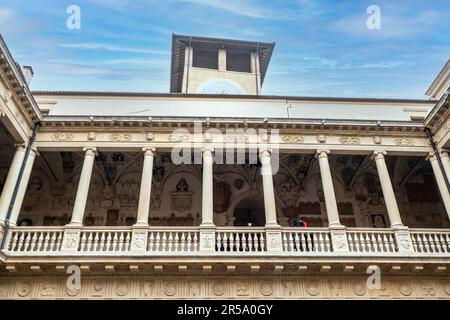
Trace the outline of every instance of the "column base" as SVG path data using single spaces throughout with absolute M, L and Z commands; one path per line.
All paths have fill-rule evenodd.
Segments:
M 148 239 L 148 228 L 149 228 L 148 224 L 143 223 L 141 224 L 136 224 L 132 226 L 132 233 L 131 246 L 130 251 L 133 252 L 143 252 L 147 251 Z
M 80 242 L 81 230 L 81 226 L 71 225 L 69 224 L 65 226 L 65 227 L 63 239 L 61 248 L 61 252 L 77 252 L 79 247 Z
M 265 226 L 266 240 L 266 246 L 267 252 L 281 252 L 283 251 L 282 238 L 281 230 L 281 226 L 277 224 L 268 224 Z
M 342 225 L 335 224 L 330 226 L 329 227 L 333 252 L 349 252 L 349 248 L 347 236 L 346 231 L 346 227 Z
M 199 251 L 202 252 L 215 252 L 216 242 L 216 226 L 213 224 L 203 224 L 199 226 L 200 235 L 199 238 Z

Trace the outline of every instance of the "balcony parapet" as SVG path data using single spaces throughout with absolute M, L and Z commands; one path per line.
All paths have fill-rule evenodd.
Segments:
M 6 256 L 66 256 L 109 256 L 125 255 L 132 256 L 198 256 L 202 255 L 223 256 L 310 256 L 337 257 L 350 256 L 403 257 L 407 256 L 424 257 L 450 257 L 450 229 L 401 229 L 346 228 L 342 231 L 345 250 L 336 249 L 336 242 L 332 236 L 333 229 L 327 228 L 279 228 L 281 241 L 279 251 L 269 251 L 267 233 L 276 231 L 260 227 L 217 227 L 207 231 L 214 236 L 209 240 L 212 250 L 202 251 L 201 227 L 141 227 L 137 230 L 133 227 L 82 227 L 75 230 L 69 226 L 65 227 L 13 227 L 9 229 L 3 252 Z

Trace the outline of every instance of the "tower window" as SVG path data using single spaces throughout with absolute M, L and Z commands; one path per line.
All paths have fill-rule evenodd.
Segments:
M 250 73 L 251 71 L 251 56 L 249 51 L 240 50 L 236 49 L 227 49 L 226 53 L 227 57 L 226 56 L 227 66 L 227 70 L 230 71 L 245 72 Z
M 194 48 L 193 51 L 193 67 L 205 68 L 212 69 L 218 69 L 218 49 Z

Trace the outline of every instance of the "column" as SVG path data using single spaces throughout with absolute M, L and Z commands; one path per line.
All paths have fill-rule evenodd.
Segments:
M 261 164 L 261 171 L 263 186 L 263 192 L 265 212 L 266 224 L 265 223 L 267 250 L 269 252 L 279 252 L 283 251 L 281 233 L 281 227 L 278 223 L 277 218 L 276 205 L 274 192 L 273 177 L 271 162 L 271 151 L 266 148 L 259 150 L 259 156 Z
M 213 155 L 214 149 L 211 147 L 206 147 L 201 151 L 203 152 L 202 193 L 202 222 L 200 226 L 200 251 L 215 252 L 215 226 L 213 220 Z
M 336 199 L 333 184 L 332 177 L 329 165 L 328 158 L 329 150 L 317 150 L 317 156 L 319 163 L 321 177 L 323 189 L 329 226 L 341 226 L 339 218 Z
M 97 151 L 95 147 L 87 147 L 82 150 L 85 151 L 85 155 L 82 169 L 79 182 L 72 215 L 70 225 L 73 226 L 77 226 L 81 227 L 83 223 L 83 219 L 85 211 L 88 195 L 91 177 L 95 159 L 96 154 L 97 156 Z
M 151 193 L 153 169 L 154 158 L 156 149 L 152 147 L 145 147 L 141 150 L 144 152 L 144 159 L 138 207 L 137 217 L 137 221 L 132 228 L 132 232 L 131 251 L 136 252 L 144 252 L 147 250 L 148 238 L 148 222 L 151 199 Z
M 450 157 L 447 151 L 442 151 L 441 154 L 441 158 L 445 173 L 448 181 L 450 182 Z
M 432 152 L 430 152 L 429 157 L 428 155 L 427 160 L 429 160 L 432 167 L 437 184 L 445 207 L 446 211 L 450 219 L 450 195 L 447 186 L 445 182 L 444 177 L 438 162 L 436 155 Z
M 259 155 L 262 167 L 261 168 L 261 172 L 263 184 L 263 191 L 266 223 L 266 226 L 278 226 L 277 217 L 275 198 L 274 192 L 273 177 L 271 165 L 271 152 L 267 149 L 261 149 Z
M 384 155 L 386 155 L 386 151 L 375 151 L 373 157 L 375 161 L 381 185 L 385 203 L 388 214 L 390 220 L 390 224 L 392 228 L 398 227 L 403 225 L 397 204 L 394 191 L 392 185 L 389 174 L 386 164 Z
M 213 153 L 214 149 L 209 147 L 203 149 L 203 169 L 202 176 L 203 174 L 202 183 L 202 226 L 214 226 L 213 217 Z
M 19 177 L 20 169 L 22 165 L 25 155 L 26 149 L 24 145 L 18 145 L 11 164 L 0 199 L 0 226 L 4 225 L 12 196 L 13 195 L 16 183 Z
M 323 190 L 328 220 L 333 252 L 348 252 L 349 250 L 348 242 L 346 232 L 346 227 L 340 224 L 339 215 L 337 207 L 337 203 L 334 190 L 331 172 L 328 159 L 329 150 L 317 150 L 317 158 L 318 158 Z
M 142 175 L 140 190 L 139 200 L 136 225 L 148 226 L 149 211 L 150 207 L 152 182 L 153 168 L 154 157 L 156 149 L 154 148 L 143 148 L 142 150 L 144 153 L 144 159 Z
M 28 155 L 24 169 L 16 196 L 11 213 L 9 220 L 9 226 L 16 226 L 18 217 L 21 209 L 27 188 L 35 158 L 38 153 L 36 149 L 32 147 Z

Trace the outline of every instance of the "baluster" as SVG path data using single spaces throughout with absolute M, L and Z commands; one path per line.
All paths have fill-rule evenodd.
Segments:
M 266 242 L 265 234 L 263 231 L 261 234 L 260 232 L 260 251 L 265 251 L 265 243 L 266 245 L 265 240 Z
M 186 238 L 187 234 L 184 232 L 181 233 L 180 246 L 180 251 L 183 252 L 187 251 L 186 248 Z
M 388 237 L 391 250 L 390 252 L 395 252 L 397 251 L 397 247 L 398 247 L 396 243 L 396 241 L 394 235 L 390 233 L 389 235 L 388 233 Z
M 253 250 L 254 252 L 254 248 L 253 244 L 255 233 L 249 233 L 247 234 L 248 240 L 248 251 L 252 252 Z
M 448 239 L 448 235 L 444 234 L 441 234 L 441 239 L 443 249 L 444 247 L 444 252 L 448 253 L 449 251 L 450 239 Z
M 331 250 L 331 246 L 329 237 L 329 233 L 325 232 L 324 233 L 320 233 L 320 234 L 322 238 L 323 248 L 323 252 L 330 252 Z
M 254 233 L 253 236 L 253 245 L 254 251 L 258 252 L 259 250 L 259 235 L 258 233 Z
M 427 253 L 430 253 L 430 248 L 428 236 L 427 234 L 423 234 L 424 248 Z
M 124 232 L 121 231 L 113 233 L 112 246 L 111 250 L 114 251 L 120 251 L 120 237 L 123 236 L 123 233 Z
M 100 241 L 100 234 L 96 232 L 92 232 L 91 235 L 93 242 L 92 240 L 91 250 L 89 250 L 94 252 L 97 251 L 98 246 Z
M 353 234 L 352 232 L 348 232 L 347 235 L 347 239 L 349 247 L 349 251 L 351 252 L 355 251 L 354 248 Z
M 179 232 L 177 231 L 175 235 L 176 245 L 176 251 L 179 252 L 181 251 L 182 252 L 184 251 L 182 241 L 184 234 L 185 233 L 181 231 Z
M 232 233 L 230 233 L 229 242 L 229 251 L 231 252 L 236 251 L 235 245 L 234 234 Z
M 299 239 L 299 244 L 298 251 L 302 252 L 306 252 L 306 248 L 305 235 L 304 233 L 298 233 L 297 235 Z
M 18 243 L 18 250 L 16 251 L 24 251 L 25 239 L 25 233 L 23 232 L 19 232 Z
M 436 247 L 434 242 L 433 235 L 430 233 L 428 233 L 427 236 L 430 249 L 431 254 L 436 252 Z
M 288 246 L 287 241 L 286 232 L 282 232 L 282 239 L 283 251 L 286 251 L 284 252 L 288 251 Z
M 193 243 L 194 251 L 198 251 L 198 233 L 196 232 L 195 231 L 194 236 Z
M 418 245 L 419 250 L 417 250 L 421 253 L 425 252 L 424 251 L 423 239 L 421 234 L 419 232 L 417 235 L 416 233 Z
M 295 251 L 295 239 L 296 233 L 293 232 L 288 234 L 289 235 L 288 238 L 288 244 L 289 252 L 291 252 Z
M 379 249 L 379 252 L 387 252 L 384 241 L 383 240 L 383 234 L 378 233 L 375 235 L 373 235 L 377 238 L 374 240 L 377 244 Z
M 360 251 L 359 238 L 357 233 L 356 232 L 353 234 L 354 242 L 354 250 L 355 252 L 359 252 Z
M 124 242 L 124 234 L 126 238 L 127 233 L 125 232 L 119 232 L 119 233 L 115 239 L 115 242 L 114 251 L 125 251 Z
M 166 252 L 169 250 L 168 238 L 168 236 L 167 232 L 163 232 L 161 235 L 161 239 L 162 249 L 165 253 Z
M 23 251 L 32 251 L 33 245 L 34 245 L 35 237 L 35 233 L 31 232 L 27 232 L 26 234 L 25 243 L 25 250 Z
M 235 239 L 235 244 L 236 252 L 240 251 L 241 246 L 240 245 L 240 238 L 239 233 L 235 233 L 234 235 Z
M 46 251 L 47 247 L 49 243 L 50 238 L 49 237 L 49 232 L 42 231 L 42 237 L 39 243 L 38 250 L 39 251 Z
M 86 251 L 87 243 L 87 239 L 88 235 L 84 232 L 81 232 L 80 245 L 80 251 Z
M 233 238 L 233 234 L 232 232 L 228 233 L 229 232 L 224 232 L 222 235 L 220 243 L 220 251 L 228 252 L 231 251 L 231 242 Z
M 54 232 L 52 232 L 48 234 L 49 241 L 45 251 L 57 251 L 53 248 L 55 248 L 56 234 L 58 233 Z
M 165 246 L 162 242 L 162 233 L 160 232 L 156 232 L 155 246 L 154 251 L 158 252 L 161 251 L 165 251 L 162 249 L 166 247 Z
M 147 250 L 150 252 L 154 251 L 154 233 L 153 231 L 149 231 L 149 236 L 148 241 Z
M 57 240 L 58 246 L 58 251 L 62 250 L 61 249 L 64 235 L 64 233 L 62 230 L 59 234 L 58 232 L 57 238 L 58 236 Z
M 313 252 L 324 252 L 324 247 L 323 234 L 320 232 L 313 232 L 315 233 L 311 233 L 312 241 L 312 248 Z
M 441 252 L 441 247 L 439 241 L 438 236 L 436 233 L 430 237 L 434 238 L 433 239 L 435 250 L 434 252 L 439 253 Z
M 192 232 L 188 232 L 187 235 L 187 246 L 186 251 L 190 251 L 189 252 L 194 250 L 193 245 L 191 233 Z
M 375 252 L 382 252 L 382 248 L 380 247 L 380 243 L 377 241 L 374 233 L 371 233 L 370 238 L 370 240 L 372 244 L 372 246 Z
M 301 236 L 303 235 L 296 232 L 292 232 L 294 233 L 290 233 L 290 238 L 292 239 L 293 237 L 294 244 L 293 249 L 291 245 L 290 247 L 290 251 L 295 251 L 302 252 L 303 250 L 302 246 L 301 245 Z
M 416 235 L 417 234 L 411 233 L 412 247 L 413 245 L 414 252 L 418 252 L 417 238 Z
M 169 249 L 167 250 L 171 251 L 174 251 L 174 243 L 173 232 L 169 232 L 168 241 Z
M 18 251 L 16 247 L 17 243 L 18 243 L 19 233 L 17 232 L 12 232 L 12 234 L 10 244 L 8 248 L 12 251 Z

